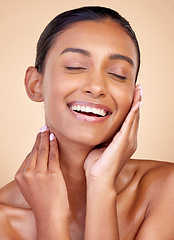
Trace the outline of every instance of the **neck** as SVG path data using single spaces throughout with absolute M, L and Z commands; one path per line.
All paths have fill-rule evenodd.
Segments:
M 70 207 L 72 211 L 77 209 L 74 208 L 78 208 L 82 207 L 82 205 L 86 204 L 86 180 L 84 168 L 84 162 L 88 154 L 93 148 L 93 147 L 86 146 L 75 143 L 70 142 L 63 139 L 61 142 L 59 139 L 59 157 L 60 167 L 63 174 L 67 189 L 69 199 Z
M 86 180 L 84 168 L 84 163 L 87 156 L 95 146 L 91 146 L 82 144 L 75 142 L 73 142 L 68 139 L 64 139 L 64 137 L 57 136 L 59 140 L 58 139 L 59 153 L 59 158 L 60 166 L 66 185 L 68 193 L 70 208 L 74 209 L 76 208 L 80 208 L 86 204 Z M 118 178 L 116 182 L 116 188 L 118 193 L 119 193 L 127 186 L 134 171 L 131 171 L 130 167 L 126 167 L 130 164 L 127 163 L 126 165 L 120 173 Z M 126 178 L 128 177 L 129 179 Z
M 71 178 L 78 180 L 80 180 L 85 177 L 84 172 L 84 162 L 86 158 L 89 153 L 93 148 L 93 147 L 86 146 L 79 144 L 70 142 L 62 141 L 60 142 L 59 143 L 59 159 L 62 172 L 68 177 Z

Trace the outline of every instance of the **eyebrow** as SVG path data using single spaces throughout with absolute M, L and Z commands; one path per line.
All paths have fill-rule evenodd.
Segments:
M 114 54 L 110 55 L 109 59 L 113 60 L 117 60 L 117 59 L 126 61 L 127 62 L 133 67 L 135 66 L 135 65 L 132 59 L 126 56 L 118 54 Z
M 63 50 L 60 54 L 61 55 L 68 52 L 79 53 L 85 56 L 90 57 L 91 55 L 92 54 L 88 51 L 83 49 L 77 48 L 67 48 Z M 111 54 L 109 57 L 110 60 L 123 60 L 127 62 L 133 67 L 135 66 L 135 65 L 132 59 L 126 56 L 119 54 Z
M 91 55 L 89 51 L 83 49 L 75 48 L 67 48 L 63 50 L 60 55 L 61 55 L 68 52 L 79 53 L 86 56 L 90 57 Z

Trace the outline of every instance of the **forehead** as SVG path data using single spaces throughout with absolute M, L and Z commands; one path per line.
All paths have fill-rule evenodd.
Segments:
M 125 31 L 123 27 L 119 24 L 109 19 L 99 21 L 82 21 L 74 23 L 65 30 L 60 34 L 58 36 L 50 52 L 54 51 L 61 53 L 65 48 L 69 48 L 74 47 L 88 50 L 90 52 L 94 55 L 96 54 L 100 55 L 105 54 L 111 54 L 115 53 L 124 55 L 132 58 L 137 66 L 137 53 L 135 45 L 133 41 L 130 37 Z

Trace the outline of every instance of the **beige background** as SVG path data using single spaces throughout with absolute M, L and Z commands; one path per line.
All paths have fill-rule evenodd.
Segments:
M 68 0 L 32 0 L 28 1 L 20 0 L 0 0 L 0 149 L 0 187 L 13 179 L 15 173 L 28 152 L 30 151 L 38 130 L 44 123 L 43 103 L 35 103 L 29 100 L 25 92 L 23 81 L 26 68 L 34 63 L 36 43 L 41 32 L 48 22 L 59 13 L 65 10 L 86 5 L 101 5 L 113 8 L 119 12 L 130 21 L 136 33 L 140 43 L 142 58 L 142 62 L 141 71 L 139 77 L 139 83 L 143 84 L 144 93 L 139 136 L 139 147 L 135 155 L 136 158 L 174 161 L 174 130 L 173 126 L 174 122 L 174 48 L 174 0 Z

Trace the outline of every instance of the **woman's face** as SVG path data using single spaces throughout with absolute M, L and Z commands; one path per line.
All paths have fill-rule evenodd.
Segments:
M 77 22 L 64 32 L 58 36 L 57 40 L 48 54 L 46 59 L 42 82 L 42 89 L 45 106 L 46 123 L 50 128 L 51 131 L 55 133 L 59 141 L 63 140 L 67 140 L 87 145 L 94 146 L 109 139 L 117 132 L 130 109 L 134 93 L 135 83 L 135 79 L 137 68 L 137 54 L 136 49 L 132 40 L 124 31 L 120 25 L 110 20 L 98 22 L 90 21 Z

